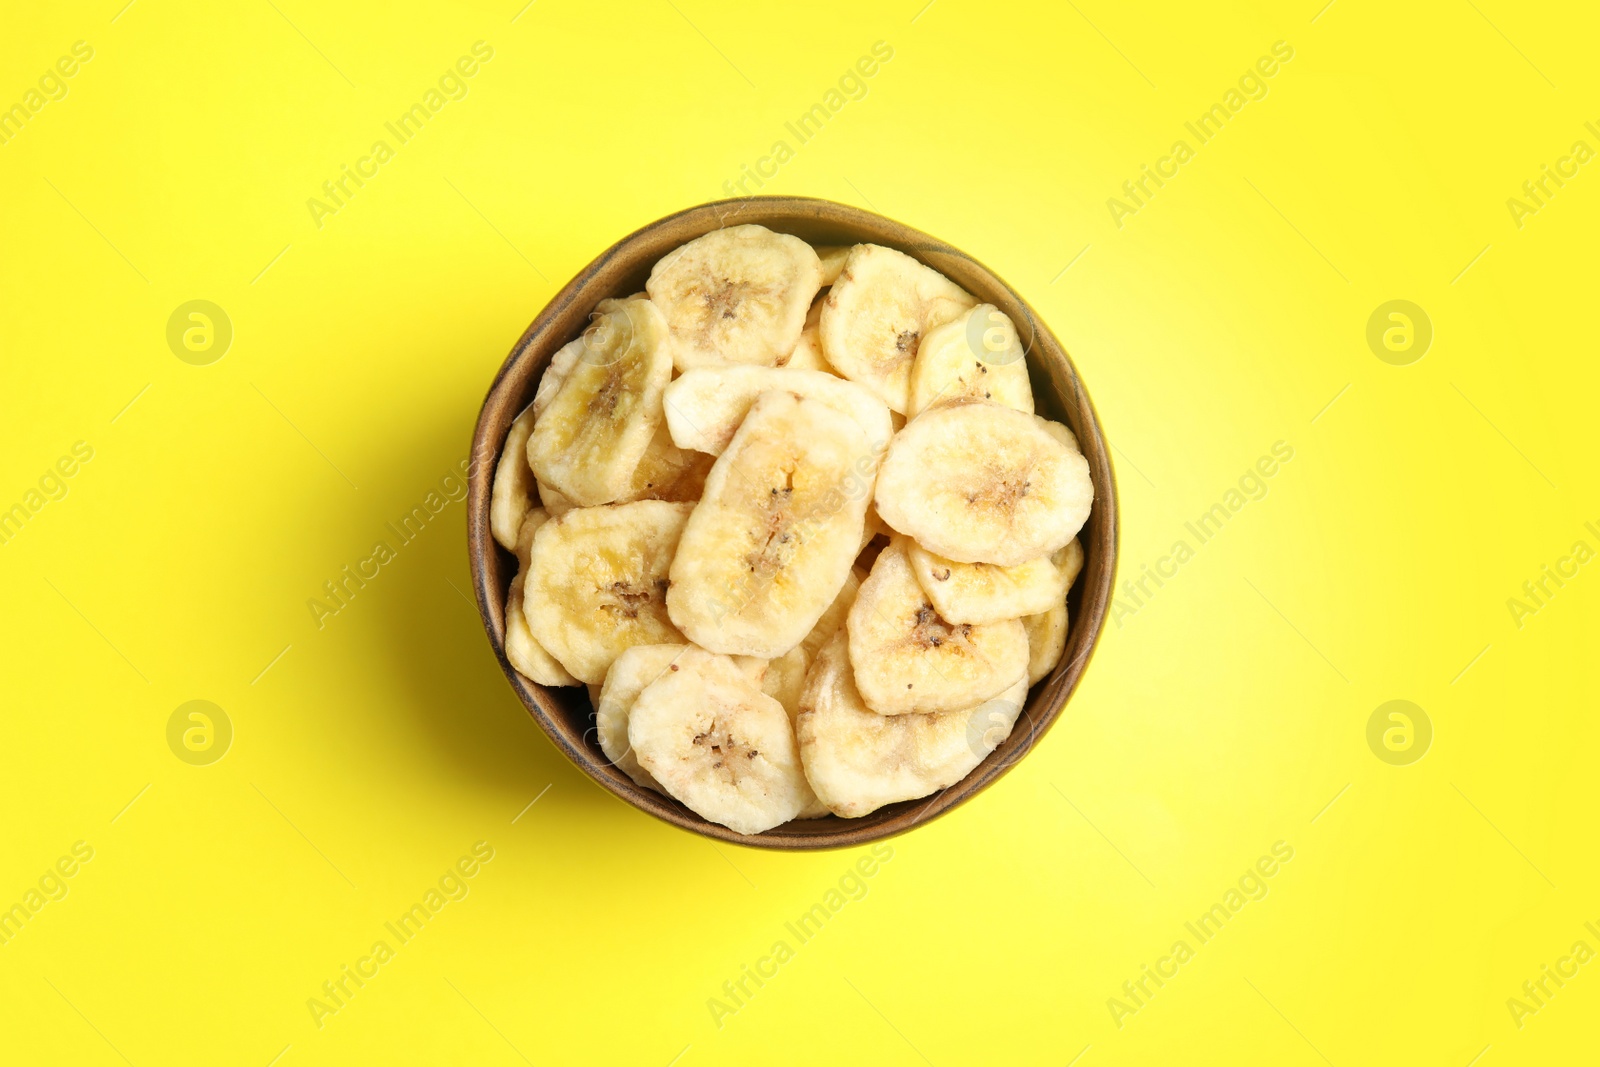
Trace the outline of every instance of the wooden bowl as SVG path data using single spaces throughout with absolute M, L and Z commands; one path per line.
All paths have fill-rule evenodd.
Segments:
M 1115 484 L 1106 446 L 1092 403 L 1062 345 L 1021 297 L 976 259 L 932 237 L 874 213 L 824 200 L 793 197 L 757 197 L 703 204 L 660 219 L 623 238 L 592 261 L 551 300 L 517 341 L 489 390 L 475 430 L 469 479 L 469 549 L 477 602 L 489 639 L 511 684 L 537 723 L 563 752 L 600 785 L 633 806 L 684 829 L 736 844 L 786 850 L 812 850 L 855 846 L 899 834 L 948 811 L 990 785 L 1026 754 L 1055 722 L 1080 679 L 1102 631 L 1111 598 L 1118 534 Z M 554 351 L 582 332 L 599 300 L 641 292 L 654 263 L 671 250 L 714 229 L 751 222 L 822 245 L 882 244 L 909 254 L 1010 316 L 1025 344 L 1038 412 L 1072 427 L 1088 461 L 1096 495 L 1092 513 L 1080 536 L 1086 552 L 1084 569 L 1068 597 L 1070 628 L 1063 660 L 1051 675 L 1034 687 L 1011 735 L 962 781 L 932 796 L 889 805 L 859 819 L 797 820 L 758 835 L 744 835 L 705 820 L 671 798 L 640 787 L 609 763 L 597 743 L 592 710 L 585 687 L 544 688 L 517 673 L 506 659 L 504 605 L 517 560 L 492 539 L 489 521 L 491 486 L 496 461 L 513 418 L 528 404 Z

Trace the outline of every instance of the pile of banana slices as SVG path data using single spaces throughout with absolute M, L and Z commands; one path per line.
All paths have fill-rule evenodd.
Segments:
M 741 834 L 757 834 L 797 818 L 860 817 L 890 803 L 926 796 L 959 782 L 1010 734 L 1032 686 L 1061 660 L 1068 628 L 1066 596 L 1084 562 L 1078 535 L 1094 502 L 1088 465 L 1070 429 L 1036 415 L 1023 343 L 1007 317 L 908 255 L 883 246 L 823 247 L 754 224 L 712 231 L 656 262 L 643 294 L 600 302 L 585 333 L 555 353 L 529 406 L 512 423 L 492 486 L 491 531 L 520 562 L 506 602 L 506 657 L 523 676 L 547 686 L 588 685 L 600 748 L 630 778 Z

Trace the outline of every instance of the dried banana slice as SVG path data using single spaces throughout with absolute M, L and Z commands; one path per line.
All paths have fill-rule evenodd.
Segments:
M 1061 423 L 1035 415 L 1036 423 L 1054 438 L 1071 451 L 1081 454 L 1081 449 L 1078 439 L 1070 428 Z
M 558 517 L 577 506 L 572 501 L 551 486 L 535 479 L 539 501 L 551 517 Z
M 935 403 L 963 397 L 988 399 L 1026 413 L 1034 413 L 1034 402 L 1023 348 L 1011 320 L 991 304 L 981 304 L 961 317 L 930 330 L 921 342 L 910 373 L 909 397 L 906 413 L 911 418 Z
M 568 686 L 580 684 L 533 636 L 526 620 L 523 607 L 523 586 L 530 567 L 532 544 L 536 531 L 549 520 L 548 512 L 535 506 L 528 513 L 521 525 L 514 548 L 519 562 L 519 572 L 510 585 L 506 607 L 505 653 L 508 661 L 521 674 L 537 683 L 547 686 Z
M 831 374 L 832 370 L 822 354 L 818 332 L 822 302 L 819 297 L 812 305 L 807 315 L 799 341 L 791 354 L 779 360 L 776 366 L 783 368 L 826 372 Z
M 988 623 L 1038 614 L 1063 601 L 1082 565 L 1082 547 L 1076 539 L 1049 557 L 1042 557 L 1009 567 L 980 563 L 961 563 L 933 554 L 912 541 L 907 548 L 909 560 L 918 582 L 940 616 L 952 623 Z
M 809 671 L 795 727 L 806 777 L 820 801 L 837 816 L 856 819 L 890 803 L 923 797 L 953 785 L 967 775 L 1010 734 L 1026 698 L 1026 681 L 1019 679 L 1001 695 L 970 708 L 935 713 L 885 716 L 874 713 L 860 698 L 847 652 L 847 636 L 841 631 L 823 650 Z
M 742 225 L 711 232 L 672 251 L 655 264 L 646 287 L 652 302 L 662 310 L 668 326 L 673 363 L 680 372 L 696 367 L 735 364 L 773 365 L 795 350 L 809 305 L 821 286 L 821 265 L 813 249 L 800 239 L 756 225 Z
M 815 250 L 821 267 L 821 286 L 830 286 L 835 284 L 853 246 L 816 246 Z
M 690 648 L 683 652 L 674 666 L 639 692 L 628 718 L 628 740 L 641 767 L 667 792 L 702 817 L 744 834 L 756 834 L 791 820 L 807 806 L 811 793 L 801 767 L 789 718 L 779 702 L 761 692 L 729 657 Z
M 601 301 L 596 322 L 590 327 L 583 352 L 537 420 L 528 445 L 529 460 L 536 476 L 582 507 L 613 502 L 623 493 L 662 419 L 661 394 L 671 376 L 671 359 L 665 344 L 666 326 L 661 314 L 649 300 Z
M 904 414 L 908 409 L 911 366 L 923 337 L 931 330 L 962 315 L 977 304 L 975 299 L 937 272 L 901 252 L 878 245 L 867 244 L 854 246 L 824 303 L 818 332 L 826 361 L 843 376 L 867 386 L 880 395 L 892 410 Z
M 586 346 L 597 337 L 596 331 L 586 330 L 581 336 L 557 350 L 540 378 L 531 407 L 535 420 L 539 417 L 555 396 L 583 355 Z M 600 362 L 604 360 L 592 354 L 588 362 Z
M 1094 492 L 1086 459 L 1041 427 L 1042 420 L 989 401 L 967 400 L 938 405 L 923 412 L 893 438 L 879 473 L 874 501 L 881 517 L 892 529 L 913 538 L 931 552 L 959 562 L 1016 565 L 1061 549 L 1079 532 L 1090 513 Z
M 535 415 L 530 405 L 516 417 L 508 431 L 503 450 L 497 464 L 491 490 L 490 521 L 491 532 L 498 543 L 509 551 L 515 549 L 518 532 L 526 515 L 533 506 L 534 475 L 527 461 L 526 446 L 534 427 Z
M 768 367 L 728 367 L 690 370 L 671 382 L 663 395 L 666 423 L 673 440 L 679 447 L 721 456 L 759 395 L 779 389 L 813 400 L 850 416 L 879 455 L 884 451 L 893 432 L 887 407 L 867 389 L 826 372 Z
M 640 693 L 663 674 L 676 668 L 676 662 L 691 646 L 684 644 L 634 645 L 621 653 L 609 668 L 596 705 L 596 728 L 600 747 L 608 760 L 641 787 L 666 792 L 640 765 L 629 743 L 628 728 L 631 711 Z
M 1029 650 L 1025 629 L 1018 619 L 978 625 L 950 623 L 939 615 L 914 577 L 903 538 L 896 538 L 879 556 L 847 616 L 846 629 L 857 689 L 868 707 L 883 716 L 946 711 L 974 706 L 1006 691 L 1026 674 Z
M 667 573 L 693 504 L 641 501 L 608 507 L 574 509 L 540 527 L 534 538 L 531 564 L 524 590 L 524 611 L 532 634 L 576 679 L 591 684 L 602 683 L 614 658 L 632 645 L 682 642 L 683 638 L 668 616 L 666 607 Z
M 867 572 L 858 567 L 853 566 L 847 576 L 845 582 L 834 599 L 798 647 L 805 649 L 809 664 L 838 630 L 844 626 L 847 615 L 858 594 L 861 583 L 867 578 Z
M 852 419 L 819 401 L 773 390 L 760 396 L 707 478 L 705 493 L 689 520 L 672 566 L 667 601 L 671 619 L 691 641 L 715 652 L 775 659 L 800 643 L 831 604 L 849 575 L 864 521 L 873 456 L 865 436 Z
M 702 452 L 683 449 L 674 444 L 664 422 L 657 429 L 641 460 L 631 476 L 628 486 L 618 499 L 618 503 L 647 499 L 694 503 L 702 495 L 706 478 L 715 458 Z
M 1026 617 L 1022 621 L 1027 633 L 1029 652 L 1028 685 L 1032 686 L 1050 674 L 1058 664 L 1064 652 L 1068 630 L 1068 609 L 1063 601 L 1053 606 L 1046 612 Z

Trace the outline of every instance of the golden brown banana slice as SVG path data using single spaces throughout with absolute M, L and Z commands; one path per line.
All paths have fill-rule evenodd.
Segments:
M 643 501 L 601 508 L 576 508 L 544 524 L 534 536 L 531 566 L 524 591 L 524 611 L 532 634 L 573 676 L 588 684 L 602 683 L 612 662 L 623 650 L 634 645 L 683 642 L 666 609 L 667 574 L 693 504 Z
M 1016 619 L 980 625 L 953 624 L 941 617 L 917 582 L 907 557 L 904 539 L 896 538 L 878 557 L 847 616 L 846 629 L 857 688 L 867 706 L 883 716 L 944 711 L 970 707 L 1003 693 L 1026 674 L 1029 644 L 1022 623 Z
M 959 398 L 988 399 L 1031 415 L 1035 409 L 1023 346 L 1010 319 L 991 304 L 981 304 L 957 319 L 931 329 L 922 340 L 911 370 L 907 414 L 910 418 L 936 403 Z
M 793 352 L 800 337 L 806 313 L 821 284 L 821 265 L 813 249 L 800 239 L 756 225 L 744 225 L 713 231 L 672 251 L 655 264 L 646 286 L 652 302 L 663 311 L 669 330 L 673 362 L 680 372 L 696 367 L 736 364 L 774 365 Z
M 628 729 L 630 714 L 640 693 L 664 673 L 671 671 L 690 646 L 686 644 L 633 645 L 619 654 L 608 670 L 596 704 L 596 727 L 599 745 L 608 760 L 642 787 L 665 793 L 652 776 L 641 767 L 629 744 Z
M 840 631 L 813 663 L 802 694 L 796 728 L 805 775 L 820 802 L 835 814 L 847 818 L 859 818 L 887 804 L 924 797 L 959 782 L 1009 735 L 1026 699 L 1026 682 L 1020 679 L 999 696 L 969 708 L 934 713 L 885 716 L 875 713 L 860 698 L 847 652 L 847 635 Z
M 935 271 L 903 253 L 883 246 L 864 244 L 853 247 L 825 300 L 818 333 L 826 361 L 840 374 L 873 390 L 896 412 L 904 413 L 908 410 L 911 366 L 923 337 L 934 328 L 958 317 L 978 303 L 970 295 Z
M 943 619 L 953 623 L 988 623 L 1046 612 L 1056 603 L 1063 602 L 1082 565 L 1083 551 L 1076 538 L 1056 553 L 1009 567 L 980 563 L 961 563 L 933 554 L 912 541 L 907 547 L 909 560 L 919 584 Z
M 720 653 L 776 658 L 800 643 L 831 604 L 848 577 L 864 521 L 873 457 L 865 436 L 853 419 L 818 401 L 776 391 L 761 394 L 708 476 L 704 495 L 689 520 L 672 564 L 667 603 L 672 621 L 694 643 Z
M 540 482 L 548 484 L 579 506 L 594 506 L 614 501 L 625 491 L 662 418 L 661 395 L 671 375 L 670 356 L 665 345 L 666 325 L 660 313 L 649 300 L 602 301 L 580 357 L 536 421 L 528 446 L 529 461 Z
M 516 417 L 508 431 L 502 452 L 497 464 L 491 490 L 490 527 L 495 540 L 509 551 L 514 550 L 523 520 L 534 505 L 534 475 L 527 461 L 526 446 L 533 429 L 535 415 L 530 405 Z
M 745 366 L 689 370 L 671 382 L 663 394 L 666 424 L 673 440 L 679 447 L 721 456 L 758 396 L 776 389 L 820 402 L 851 417 L 880 456 L 893 433 L 887 407 L 871 391 L 827 372 L 782 368 Z
M 1028 685 L 1032 686 L 1050 674 L 1058 664 L 1063 656 L 1068 632 L 1068 610 L 1064 601 L 1042 613 L 1026 617 L 1022 621 L 1027 632 L 1029 651 Z
M 921 413 L 893 438 L 876 481 L 875 501 L 880 517 L 893 529 L 914 539 L 929 551 L 958 562 L 1015 565 L 1056 552 L 1070 542 L 1088 519 L 1094 494 L 1087 461 L 1042 427 L 1042 420 L 989 401 L 967 400 L 940 404 Z
M 779 702 L 761 692 L 729 657 L 690 647 L 661 675 L 641 690 L 628 717 L 628 739 L 638 763 L 667 793 L 704 818 L 744 834 L 756 834 L 793 819 L 806 807 L 812 796 L 799 761 L 789 717 Z

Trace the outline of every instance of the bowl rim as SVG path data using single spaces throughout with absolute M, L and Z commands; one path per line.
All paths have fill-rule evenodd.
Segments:
M 955 809 L 994 783 L 1027 755 L 1063 714 L 1103 636 L 1114 587 L 1120 536 L 1117 485 L 1099 416 L 1068 352 L 1019 292 L 974 257 L 934 237 L 878 213 L 824 199 L 793 196 L 756 196 L 702 203 L 663 216 L 630 232 L 595 257 L 544 305 L 512 347 L 490 385 L 474 427 L 468 475 L 468 547 L 477 609 L 501 668 L 530 715 L 557 748 L 595 782 L 622 801 L 683 830 L 728 843 L 782 851 L 813 851 L 855 847 L 903 834 Z M 752 222 L 786 233 L 785 226 L 809 221 L 817 228 L 872 233 L 868 240 L 898 249 L 927 264 L 930 259 L 963 263 L 988 280 L 1027 321 L 1029 357 L 1041 350 L 1052 382 L 1063 372 L 1068 389 L 1059 390 L 1063 409 L 1088 461 L 1096 496 L 1091 514 L 1079 536 L 1085 539 L 1086 564 L 1068 599 L 1079 597 L 1079 606 L 1069 624 L 1066 653 L 1053 672 L 1034 686 L 1010 736 L 961 780 L 925 798 L 888 805 L 860 819 L 797 820 L 761 834 L 745 835 L 699 817 L 674 799 L 636 785 L 598 751 L 571 737 L 559 703 L 547 688 L 524 677 L 509 664 L 504 647 L 504 591 L 495 580 L 489 560 L 504 552 L 489 532 L 489 503 L 494 472 L 510 421 L 532 395 L 537 347 L 552 352 L 571 337 L 548 337 L 582 297 L 589 306 L 622 292 L 585 293 L 608 270 L 623 266 L 637 272 L 651 264 L 638 259 L 640 248 L 667 229 L 694 230 L 677 244 L 718 228 Z M 810 832 L 780 832 L 798 824 L 814 827 Z

